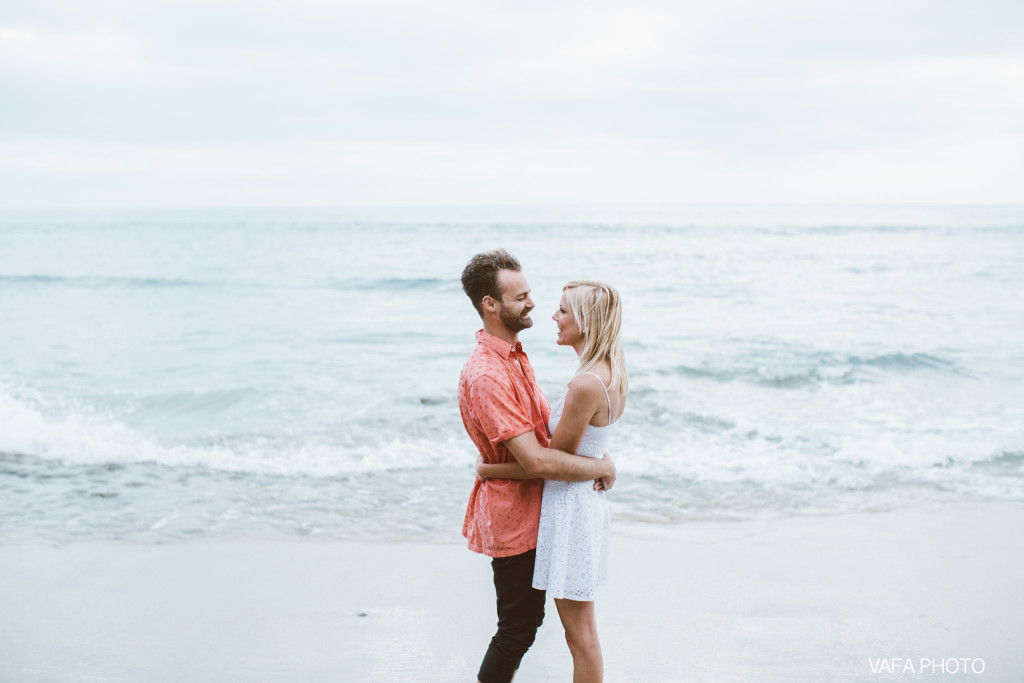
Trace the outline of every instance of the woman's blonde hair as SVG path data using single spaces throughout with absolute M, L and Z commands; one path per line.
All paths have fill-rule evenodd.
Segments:
M 624 394 L 628 391 L 628 377 L 621 340 L 621 299 L 617 290 L 609 284 L 595 280 L 573 280 L 563 287 L 568 305 L 584 338 L 584 347 L 580 357 L 580 364 L 570 383 L 602 361 L 607 359 L 611 367 L 611 377 L 608 390 L 617 390 Z

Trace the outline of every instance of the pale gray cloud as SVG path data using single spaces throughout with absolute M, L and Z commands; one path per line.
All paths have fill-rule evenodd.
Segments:
M 1024 162 L 1024 10 L 1019 2 L 649 2 L 631 3 L 295 2 L 14 2 L 5 3 L 0 24 L 0 207 L 381 203 L 773 201 L 1020 201 Z

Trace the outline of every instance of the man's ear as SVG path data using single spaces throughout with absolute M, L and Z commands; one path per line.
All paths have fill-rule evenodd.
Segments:
M 496 312 L 498 308 L 498 301 L 489 295 L 485 295 L 482 300 L 482 307 L 485 311 L 492 312 Z

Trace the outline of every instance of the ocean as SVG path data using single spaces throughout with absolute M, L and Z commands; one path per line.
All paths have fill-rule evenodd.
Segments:
M 699 521 L 870 512 L 923 504 L 1024 500 L 1024 206 L 431 207 L 324 209 L 221 209 L 0 215 L 0 542 L 102 540 L 154 543 L 212 537 L 308 537 L 458 542 L 476 454 L 459 418 L 455 385 L 481 322 L 459 286 L 460 272 L 471 254 L 503 245 L 520 258 L 537 304 L 533 327 L 519 335 L 550 401 L 556 402 L 575 366 L 572 350 L 556 346 L 552 315 L 564 281 L 583 277 L 607 280 L 622 292 L 631 395 L 611 451 L 620 473 L 609 499 L 614 529 L 645 534 Z

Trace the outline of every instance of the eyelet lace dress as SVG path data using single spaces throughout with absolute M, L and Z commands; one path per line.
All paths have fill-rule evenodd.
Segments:
M 534 588 L 544 590 L 552 597 L 584 601 L 594 600 L 597 586 L 607 584 L 610 526 L 610 520 L 605 493 L 593 490 L 593 481 L 571 482 L 546 480 L 544 484 L 534 575 L 532 584 Z M 615 422 L 603 427 L 587 426 L 577 449 L 578 455 L 601 459 L 608 447 Z M 549 421 L 549 429 L 552 434 L 564 410 L 564 395 L 552 410 Z M 611 419 L 610 399 L 605 389 Z

